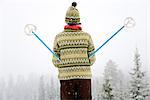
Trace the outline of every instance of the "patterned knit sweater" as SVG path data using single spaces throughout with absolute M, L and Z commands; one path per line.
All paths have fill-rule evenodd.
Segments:
M 53 56 L 53 57 L 52 61 L 54 65 L 58 68 L 59 73 L 58 77 L 60 80 L 77 79 L 91 79 L 92 76 L 91 71 L 91 67 L 90 67 L 95 61 L 95 55 L 89 59 L 89 55 L 93 50 L 94 52 L 94 47 L 91 36 L 87 33 L 82 31 L 79 26 L 77 29 L 68 29 L 68 28 L 66 25 L 65 29 L 67 27 L 64 31 L 56 35 L 54 42 L 54 46 L 53 50 L 58 56 L 62 61 L 64 63 L 62 63 Z

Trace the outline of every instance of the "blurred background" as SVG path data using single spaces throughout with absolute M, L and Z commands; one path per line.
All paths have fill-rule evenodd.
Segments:
M 134 67 L 134 57 L 136 49 L 137 48 L 139 52 L 142 65 L 142 70 L 146 72 L 148 78 L 150 75 L 150 25 L 150 8 L 149 6 L 150 2 L 147 0 L 84 0 L 0 0 L 0 80 L 7 80 L 1 83 L 6 82 L 11 84 L 11 80 L 20 80 L 21 84 L 25 82 L 30 82 L 30 77 L 32 81 L 36 76 L 39 81 L 43 75 L 47 77 L 54 77 L 58 83 L 57 76 L 57 69 L 53 66 L 52 61 L 52 54 L 33 36 L 27 36 L 24 32 L 24 28 L 26 24 L 34 24 L 37 28 L 36 34 L 40 36 L 47 45 L 52 49 L 54 39 L 57 34 L 62 31 L 65 25 L 65 15 L 68 8 L 73 1 L 77 1 L 77 8 L 80 12 L 81 21 L 83 30 L 87 32 L 91 35 L 96 48 L 103 44 L 103 42 L 107 39 L 122 26 L 126 17 L 132 17 L 136 22 L 136 27 L 129 29 L 124 29 L 106 45 L 98 52 L 96 54 L 97 59 L 95 63 L 92 67 L 93 79 L 97 77 L 101 79 L 105 72 L 105 67 L 107 64 L 112 62 L 116 66 L 119 73 L 123 73 L 127 78 Z M 17 100 L 23 100 L 22 98 Z

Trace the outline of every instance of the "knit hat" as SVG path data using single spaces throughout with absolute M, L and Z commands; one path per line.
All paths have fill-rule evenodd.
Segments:
M 70 25 L 75 25 L 82 24 L 80 22 L 80 18 L 78 9 L 76 9 L 77 4 L 78 3 L 74 2 L 72 4 L 68 9 L 66 13 L 65 22 Z

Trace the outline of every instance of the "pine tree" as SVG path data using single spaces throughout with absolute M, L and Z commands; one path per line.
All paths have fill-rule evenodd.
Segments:
M 114 100 L 114 96 L 112 90 L 113 90 L 111 86 L 110 81 L 109 79 L 105 79 L 105 81 L 103 85 L 102 90 L 101 96 L 102 100 Z
M 0 77 L 0 100 L 4 100 L 5 87 L 5 82 L 4 78 L 1 79 Z
M 92 96 L 93 100 L 101 100 L 101 95 L 102 91 L 101 93 L 102 89 L 102 80 L 103 82 L 102 77 L 98 76 L 99 77 L 94 77 L 93 80 L 92 89 L 93 93 L 92 91 Z
M 6 100 L 14 100 L 14 79 L 12 75 L 10 75 L 8 81 L 6 88 L 5 97 Z
M 118 76 L 118 72 L 117 65 L 115 64 L 116 63 L 111 60 L 109 60 L 106 65 L 105 67 L 104 74 L 104 79 L 110 79 L 110 80 L 112 84 L 110 84 L 114 87 L 115 87 L 119 84 L 116 83 L 119 83 Z
M 113 90 L 112 90 L 114 97 L 112 97 L 116 100 L 124 100 L 124 88 L 121 88 L 125 85 L 122 83 L 123 79 L 123 75 L 122 71 L 117 69 L 117 65 L 111 60 L 109 60 L 106 65 L 105 67 L 104 74 L 104 81 L 108 79 L 109 79 L 109 83 L 110 83 Z
M 130 96 L 131 100 L 146 100 L 146 99 L 150 93 L 149 90 L 148 85 L 145 80 L 145 73 L 142 71 L 141 70 L 140 53 L 139 55 L 137 48 L 136 51 L 134 60 L 135 64 L 135 65 L 133 69 L 133 71 L 134 72 L 130 73 L 131 77 L 131 81 L 130 82 L 131 86 L 130 91 Z
M 126 93 L 127 92 L 127 88 L 125 84 L 126 84 L 125 80 L 124 82 L 125 78 L 122 71 L 120 69 L 118 72 L 118 84 L 116 90 L 115 89 L 116 93 L 115 95 L 116 99 L 114 100 L 127 100 Z
M 39 86 L 39 98 L 37 99 L 41 100 L 45 100 L 45 90 L 44 85 L 45 87 L 44 80 L 44 76 L 42 76 L 40 77 Z

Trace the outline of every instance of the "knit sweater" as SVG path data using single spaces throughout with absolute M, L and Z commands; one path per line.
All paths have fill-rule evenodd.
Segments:
M 53 57 L 52 61 L 56 68 L 57 66 L 59 73 L 58 77 L 60 80 L 77 79 L 91 79 L 92 76 L 91 71 L 91 67 L 90 67 L 95 61 L 95 54 L 93 57 L 89 58 L 89 54 L 94 51 L 95 48 L 94 47 L 91 36 L 88 33 L 84 32 L 79 28 L 79 30 L 75 29 L 75 30 L 66 29 L 62 32 L 56 35 L 54 42 L 53 50 L 56 54 L 62 61 L 64 63 L 62 63 L 53 56 Z

